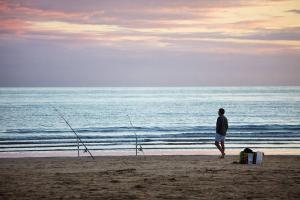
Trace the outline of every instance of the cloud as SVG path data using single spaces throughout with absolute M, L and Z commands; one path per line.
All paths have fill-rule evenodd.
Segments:
M 0 25 L 1 23 L 0 30 L 0 34 L 13 34 L 11 33 L 18 35 L 25 34 L 28 29 L 30 23 L 23 20 L 13 19 L 0 19 Z
M 27 7 L 19 3 L 5 2 L 0 3 L 0 11 L 1 9 L 0 19 L 15 19 L 27 21 L 40 21 L 44 20 L 49 21 L 49 20 L 64 21 L 79 21 L 77 20 L 83 21 L 90 15 L 94 13 L 84 13 L 78 12 L 80 13 L 72 12 L 67 12 L 55 10 L 44 10 L 40 8 L 32 7 Z
M 293 13 L 300 14 L 300 9 L 292 9 L 287 11 L 288 12 L 292 12 Z
M 300 25 L 299 27 L 295 27 L 279 29 L 259 29 L 255 32 L 257 33 L 246 35 L 248 36 L 240 37 L 241 38 L 253 39 L 266 40 L 285 40 L 296 41 L 300 41 Z
M 30 83 L 32 78 L 41 84 L 44 78 L 49 83 L 53 80 L 59 80 L 63 85 L 65 77 L 70 85 L 73 81 L 66 78 L 67 72 L 72 71 L 74 79 L 80 77 L 81 83 L 114 84 L 130 83 L 134 85 L 140 83 L 152 83 L 156 82 L 162 84 L 169 80 L 167 74 L 172 74 L 169 81 L 173 84 L 203 84 L 198 79 L 214 82 L 214 73 L 221 69 L 219 65 L 231 69 L 225 74 L 232 78 L 230 73 L 247 78 L 246 72 L 259 76 L 259 67 L 263 68 L 265 74 L 274 64 L 278 69 L 278 75 L 283 72 L 279 64 L 272 62 L 280 57 L 282 67 L 289 65 L 288 75 L 293 80 L 292 75 L 299 71 L 300 43 L 300 28 L 298 15 L 292 14 L 299 11 L 297 1 L 252 1 L 238 0 L 220 1 L 168 0 L 164 1 L 132 0 L 109 1 L 87 0 L 63 0 L 59 1 L 43 0 L 0 0 L 0 74 L 7 82 L 11 80 Z M 181 75 L 186 75 L 187 79 L 182 80 Z M 258 78 L 254 81 L 265 83 Z M 254 59 L 259 56 L 259 63 Z M 32 76 L 33 71 L 37 76 Z M 287 77 L 284 81 L 289 82 Z

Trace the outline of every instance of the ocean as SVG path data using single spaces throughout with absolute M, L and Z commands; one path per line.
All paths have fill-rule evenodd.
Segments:
M 0 88 L 0 155 L 33 155 L 45 152 L 56 155 L 68 152 L 72 155 L 77 156 L 78 145 L 76 137 L 60 115 L 62 115 L 76 132 L 82 141 L 91 152 L 97 155 L 135 155 L 136 138 L 143 151 L 138 151 L 139 154 L 150 154 L 161 155 L 166 153 L 177 154 L 184 154 L 188 153 L 200 154 L 209 152 L 218 153 L 214 145 L 215 126 L 219 108 L 223 107 L 226 111 L 225 115 L 229 122 L 229 128 L 226 140 L 226 151 L 237 152 L 246 147 L 272 154 L 284 154 L 288 152 L 300 153 L 300 87 L 110 87 L 86 87 L 58 88 Z M 81 155 L 87 155 L 82 151 L 86 148 L 80 143 L 79 147 Z

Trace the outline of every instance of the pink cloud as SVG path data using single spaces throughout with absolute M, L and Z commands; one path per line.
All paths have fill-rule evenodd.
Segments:
M 65 0 L 59 1 L 36 1 L 30 0 L 24 1 L 23 0 L 0 1 L 0 16 L 1 30 L 0 34 L 14 34 L 32 38 L 40 38 L 52 40 L 71 38 L 74 40 L 91 41 L 101 41 L 101 44 L 114 44 L 118 47 L 123 44 L 126 46 L 137 43 L 142 44 L 147 44 L 151 41 L 159 47 L 166 45 L 174 45 L 178 48 L 187 47 L 192 51 L 197 44 L 193 42 L 189 44 L 189 38 L 202 39 L 208 38 L 211 45 L 217 46 L 210 49 L 223 49 L 218 45 L 222 45 L 224 42 L 220 40 L 225 38 L 238 39 L 268 40 L 269 38 L 262 36 L 265 34 L 275 40 L 282 37 L 286 40 L 293 38 L 297 40 L 298 36 L 295 32 L 287 29 L 267 30 L 261 29 L 267 23 L 275 18 L 250 20 L 244 20 L 230 23 L 222 21 L 210 23 L 210 19 L 217 17 L 211 13 L 220 12 L 223 8 L 242 7 L 252 6 L 258 2 L 238 1 L 228 1 L 224 2 L 216 1 L 159 1 L 159 3 L 154 1 L 137 1 L 133 3 L 130 1 L 100 1 L 92 0 L 87 3 L 84 1 L 71 1 Z M 251 34 L 240 36 L 235 35 L 234 31 L 251 30 Z M 106 31 L 100 31 L 103 25 L 115 27 L 118 30 Z M 236 44 L 230 40 L 226 43 L 234 44 L 238 50 L 238 46 L 243 47 L 242 43 Z M 268 42 L 267 47 L 273 47 Z M 249 41 L 245 45 L 251 45 Z M 258 44 L 255 48 L 259 48 Z
M 14 34 L 19 35 L 23 34 L 28 31 L 28 26 L 29 28 L 30 23 L 22 20 L 14 19 L 0 19 L 0 25 L 1 23 L 0 30 L 0 35 L 9 33 L 9 34 L 13 33 Z

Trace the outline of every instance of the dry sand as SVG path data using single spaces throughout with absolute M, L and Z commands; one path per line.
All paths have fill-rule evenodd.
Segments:
M 176 199 L 300 199 L 300 156 L 265 156 L 263 165 L 247 165 L 233 164 L 239 157 L 231 156 L 221 160 L 216 156 L 150 156 L 144 157 L 125 156 L 121 157 L 96 157 L 95 161 L 87 157 L 77 158 L 0 158 L 0 199 L 106 199 Z

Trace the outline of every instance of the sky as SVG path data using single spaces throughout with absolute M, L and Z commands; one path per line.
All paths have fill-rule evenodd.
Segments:
M 300 85 L 300 0 L 294 0 L 244 0 L 229 0 L 225 1 L 211 0 L 194 1 L 190 0 L 71 0 L 0 0 L 0 86 L 127 86 L 289 86 Z

